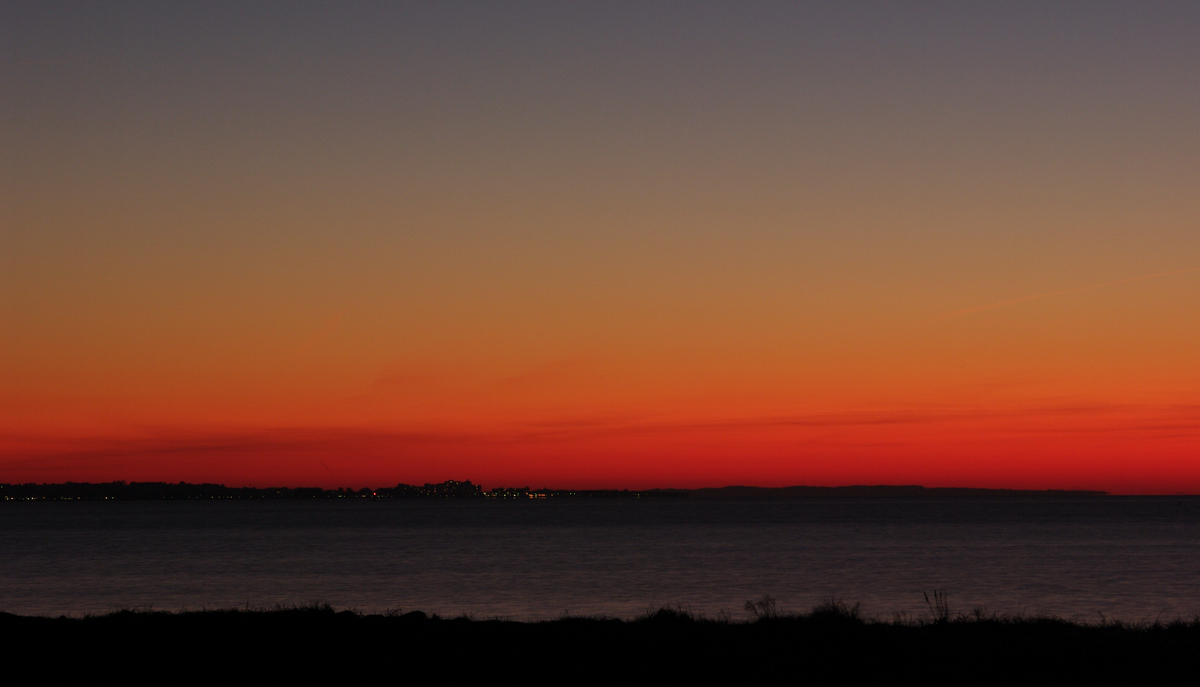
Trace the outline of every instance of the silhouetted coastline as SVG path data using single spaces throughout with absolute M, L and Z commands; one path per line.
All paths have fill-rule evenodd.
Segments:
M 730 486 L 718 488 L 705 488 L 689 490 L 689 496 L 696 498 L 732 498 L 745 499 L 764 498 L 787 499 L 959 499 L 981 498 L 986 499 L 1009 498 L 1087 498 L 1107 496 L 1109 492 L 1099 491 L 1047 489 L 1048 490 L 1023 490 L 1013 489 L 924 487 L 919 485 L 853 485 L 834 487 L 812 486 L 797 486 L 774 488 L 746 486 Z
M 98 500 L 153 501 L 211 499 L 268 500 L 354 499 L 543 499 L 582 498 L 815 499 L 927 499 L 1090 498 L 1106 496 L 1108 492 L 1076 490 L 1026 490 L 970 488 L 929 488 L 917 485 L 860 485 L 836 487 L 798 486 L 775 488 L 740 486 L 692 489 L 606 490 L 532 489 L 528 487 L 497 487 L 486 491 L 470 481 L 449 480 L 441 483 L 418 485 L 399 484 L 393 487 L 324 489 L 315 487 L 228 487 L 222 484 L 202 483 L 129 482 L 89 483 L 84 482 L 0 484 L 0 500 Z
M 114 669 L 139 671 L 144 678 L 175 676 L 346 677 L 387 679 L 425 677 L 480 681 L 514 674 L 524 681 L 581 680 L 589 682 L 630 678 L 775 679 L 853 682 L 920 676 L 922 683 L 1013 681 L 1033 682 L 1097 680 L 1141 683 L 1193 674 L 1200 656 L 1200 619 L 1138 625 L 1115 623 L 1083 624 L 1052 618 L 951 615 L 943 605 L 932 604 L 929 617 L 889 621 L 864 619 L 853 606 L 832 600 L 803 615 L 779 615 L 765 599 L 747 603 L 748 620 L 698 618 L 682 609 L 662 609 L 633 620 L 573 617 L 537 622 L 444 618 L 417 612 L 366 615 L 319 605 L 269 610 L 214 610 L 176 613 L 122 611 L 104 615 L 57 619 L 0 614 L 0 642 L 9 660 L 62 674 L 96 675 Z

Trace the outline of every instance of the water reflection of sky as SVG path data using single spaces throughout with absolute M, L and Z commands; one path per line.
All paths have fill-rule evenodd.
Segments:
M 1200 613 L 1200 500 L 1110 498 L 1101 500 L 1018 502 L 859 502 L 583 501 L 548 503 L 409 502 L 325 503 L 4 503 L 0 520 L 0 610 L 28 614 L 78 614 L 130 607 L 167 609 L 287 605 L 317 601 L 369 611 L 400 608 L 479 617 L 546 618 L 568 614 L 629 617 L 669 603 L 708 615 L 742 616 L 744 601 L 769 593 L 784 611 L 804 611 L 829 596 L 860 603 L 868 615 L 927 614 L 923 592 L 945 589 L 953 610 L 1058 615 L 1085 621 L 1105 617 L 1136 621 L 1190 617 Z

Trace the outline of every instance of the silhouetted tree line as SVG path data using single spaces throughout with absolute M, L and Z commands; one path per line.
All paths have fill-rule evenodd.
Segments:
M 1106 496 L 1109 492 L 1097 491 L 1052 489 L 1037 490 L 978 488 L 938 487 L 931 488 L 918 485 L 852 485 L 831 487 L 823 486 L 794 486 L 773 488 L 746 486 L 731 486 L 716 488 L 704 488 L 689 490 L 692 496 L 698 498 L 719 498 L 756 499 L 760 498 L 793 499 L 919 499 L 976 499 L 1092 497 Z
M 367 499 L 462 498 L 652 497 L 657 496 L 687 496 L 684 490 L 658 490 L 640 491 L 618 490 L 562 490 L 497 487 L 486 493 L 481 486 L 468 481 L 449 480 L 440 483 L 417 486 L 402 483 L 390 488 L 337 489 L 273 487 L 269 488 L 229 487 L 221 484 L 203 483 L 128 482 L 92 483 L 69 482 L 57 484 L 42 483 L 0 484 L 0 500 L 184 500 L 207 499 L 282 500 L 351 498 Z
M 743 499 L 773 498 L 794 499 L 886 499 L 1099 497 L 1107 493 L 1098 491 L 982 489 L 974 488 L 927 488 L 916 485 L 824 487 L 799 486 L 776 488 L 734 486 L 721 488 L 628 490 L 573 490 L 520 487 L 497 487 L 487 491 L 469 481 L 448 480 L 441 483 L 418 485 L 399 484 L 388 488 L 349 488 L 327 489 L 312 487 L 288 488 L 228 487 L 222 484 L 202 483 L 133 482 L 36 484 L 0 484 L 0 500 L 174 500 L 215 499 L 284 500 L 352 498 L 365 499 L 454 499 L 644 498 L 677 497 Z
M 371 497 L 371 489 L 355 491 L 351 489 L 292 488 L 284 487 L 262 488 L 245 487 L 233 488 L 220 484 L 204 483 L 200 484 L 153 482 L 133 482 L 118 481 L 107 483 L 68 482 L 56 484 L 44 483 L 0 484 L 0 500 L 176 500 L 199 499 L 307 499 L 320 498 Z

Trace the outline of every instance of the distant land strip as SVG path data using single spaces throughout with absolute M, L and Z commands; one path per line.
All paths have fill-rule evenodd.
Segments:
M 1041 490 L 941 487 L 928 488 L 920 485 L 855 485 L 834 487 L 809 486 L 772 487 L 734 486 L 686 490 L 691 498 L 778 499 L 880 499 L 996 498 L 1095 497 L 1107 496 L 1110 492 L 1100 491 L 1047 489 Z
M 546 499 L 573 498 L 683 498 L 706 499 L 788 499 L 811 500 L 838 499 L 972 499 L 1094 497 L 1108 496 L 1108 492 L 1077 490 L 1033 490 L 966 488 L 928 488 L 917 485 L 864 485 L 833 487 L 797 486 L 776 488 L 743 486 L 693 489 L 603 490 L 532 489 L 528 487 L 497 487 L 487 491 L 469 481 L 448 481 L 420 486 L 401 484 L 386 488 L 338 489 L 274 487 L 270 488 L 236 487 L 207 483 L 202 484 L 153 482 L 65 483 L 0 484 L 0 500 L 122 500 L 131 501 L 232 499 L 245 500 L 373 499 Z

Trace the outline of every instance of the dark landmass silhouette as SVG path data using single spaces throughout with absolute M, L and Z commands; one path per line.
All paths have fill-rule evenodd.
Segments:
M 188 483 L 140 482 L 81 483 L 77 482 L 51 483 L 0 484 L 0 500 L 182 500 L 205 499 L 280 500 L 333 499 L 468 499 L 624 498 L 687 497 L 688 491 L 665 489 L 639 491 L 621 490 L 568 490 L 498 487 L 486 492 L 479 485 L 466 481 L 449 480 L 441 483 L 420 486 L 403 484 L 385 488 L 338 489 L 274 487 L 270 488 L 234 487 L 211 483 L 195 484 Z
M 983 498 L 987 499 L 1006 498 L 1032 498 L 1093 497 L 1106 496 L 1109 492 L 1077 490 L 1020 490 L 1012 489 L 927 487 L 916 485 L 855 485 L 835 487 L 799 486 L 772 488 L 745 486 L 734 486 L 689 490 L 689 496 L 696 498 L 765 498 L 788 499 L 894 499 Z
M 125 611 L 79 618 L 26 617 L 0 613 L 0 643 L 8 674 L 20 667 L 44 677 L 87 679 L 107 674 L 125 683 L 188 679 L 290 680 L 489 681 L 606 683 L 634 679 L 713 682 L 757 680 L 850 684 L 919 680 L 919 684 L 960 684 L 964 682 L 1141 684 L 1194 677 L 1200 665 L 1200 620 L 1134 625 L 1109 622 L 1083 624 L 1048 618 L 950 615 L 943 605 L 931 605 L 931 615 L 913 620 L 880 621 L 862 618 L 854 607 L 832 600 L 803 615 L 778 615 L 765 598 L 747 604 L 749 620 L 707 619 L 670 607 L 630 620 L 566 616 L 543 622 L 441 618 L 418 612 L 367 615 L 323 606 L 268 610 L 214 610 L 178 613 Z
M 270 500 L 347 499 L 531 499 L 595 498 L 799 499 L 964 499 L 1097 497 L 1106 496 L 1108 492 L 1073 490 L 1025 490 L 969 488 L 928 488 L 916 485 L 865 485 L 834 487 L 799 486 L 776 488 L 740 486 L 693 489 L 601 490 L 533 489 L 527 487 L 497 487 L 487 491 L 469 481 L 448 481 L 420 486 L 403 484 L 385 488 L 337 489 L 276 487 L 272 488 L 230 487 L 221 484 L 203 483 L 126 482 L 92 483 L 87 482 L 0 484 L 0 500 L 134 500 L 138 501 L 214 499 Z

